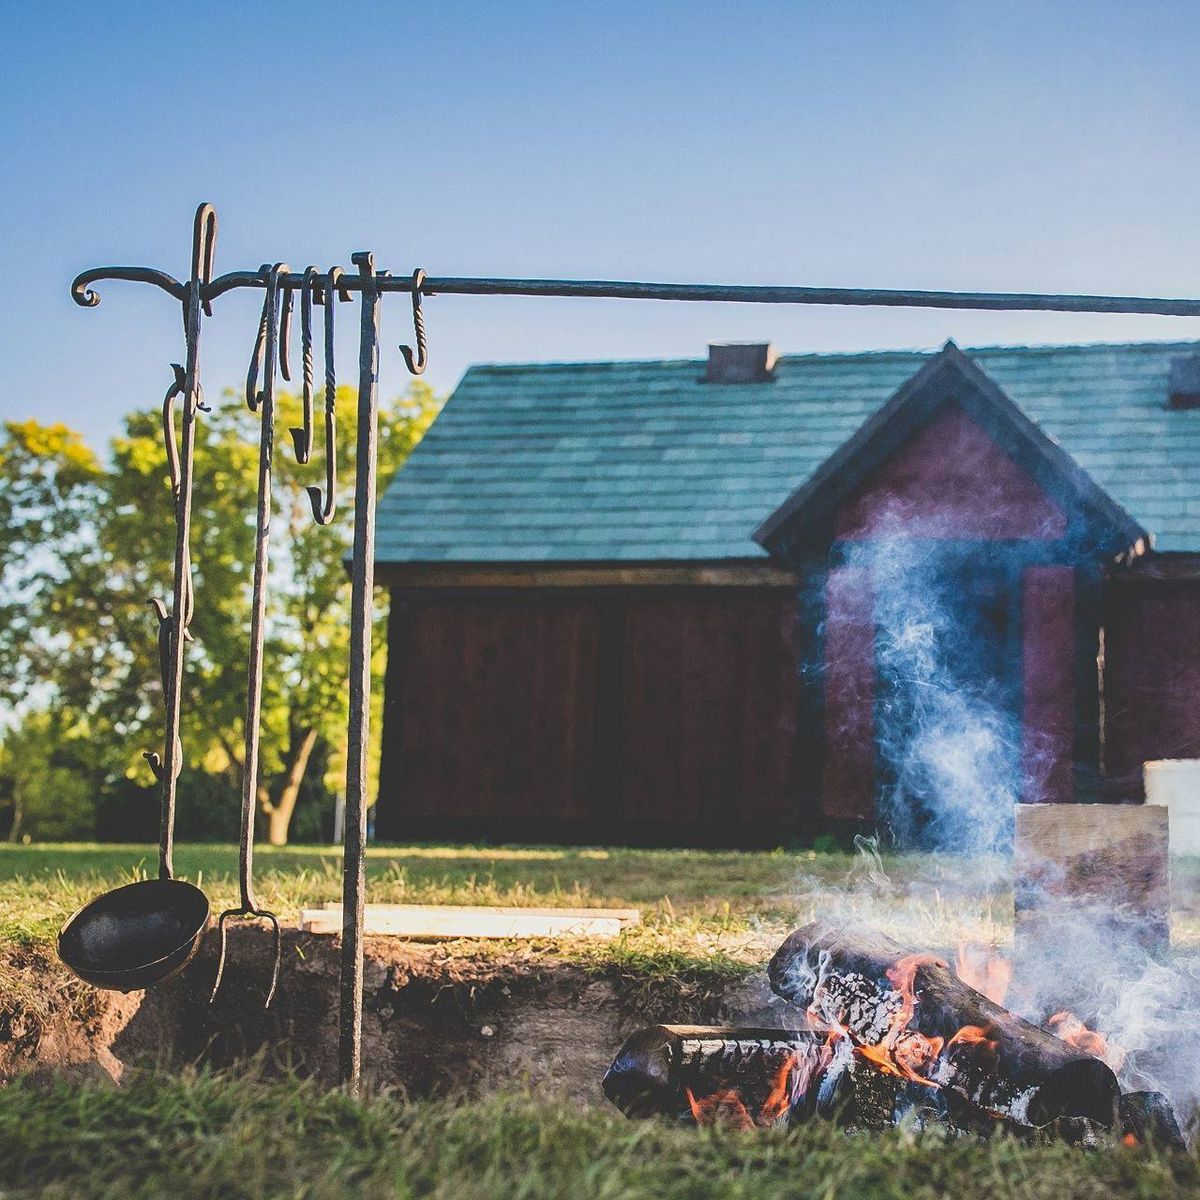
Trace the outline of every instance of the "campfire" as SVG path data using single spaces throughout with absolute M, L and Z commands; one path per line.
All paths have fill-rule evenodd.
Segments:
M 696 1126 L 724 1123 L 744 1128 L 790 1125 L 825 1118 L 853 1129 L 881 1129 L 903 1121 L 986 1135 L 1002 1130 L 1021 1136 L 1053 1135 L 1088 1145 L 1108 1136 L 1182 1146 L 1182 1136 L 1170 1104 L 1160 1092 L 1122 1092 L 1117 1077 L 1124 1053 L 1073 1013 L 1058 1010 L 1037 1025 L 1003 1006 L 1012 971 L 1005 959 L 976 947 L 962 947 L 952 964 L 934 955 L 915 953 L 872 930 L 835 928 L 819 921 L 792 932 L 766 967 L 771 987 L 795 1011 L 795 1030 L 654 1025 L 630 1036 L 602 1081 L 606 1096 L 629 1116 L 663 1115 Z

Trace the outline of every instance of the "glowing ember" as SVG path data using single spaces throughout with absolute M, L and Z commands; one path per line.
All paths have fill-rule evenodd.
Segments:
M 1074 1014 L 1065 1010 L 1054 1014 L 1046 1021 L 1046 1027 L 1064 1042 L 1104 1062 L 1114 1071 L 1120 1071 L 1127 1057 L 1126 1052 L 1118 1046 L 1109 1044 L 1103 1034 L 1090 1029 Z
M 992 947 L 977 942 L 963 941 L 958 946 L 955 962 L 955 972 L 959 979 L 981 993 L 996 1004 L 1003 1004 L 1008 990 L 1012 975 L 1012 965 Z
M 689 1087 L 684 1089 L 693 1117 L 698 1125 L 707 1126 L 718 1124 L 725 1124 L 741 1129 L 751 1129 L 755 1124 L 741 1098 L 738 1088 L 719 1089 L 708 1096 L 697 1098 Z
M 787 1113 L 798 1090 L 797 1068 L 799 1064 L 795 1054 L 791 1054 L 783 1062 L 762 1102 L 753 1114 L 739 1088 L 720 1088 L 703 1097 L 697 1097 L 690 1087 L 684 1089 L 691 1113 L 699 1126 L 723 1124 L 742 1129 L 771 1126 Z M 804 1072 L 805 1081 L 812 1072 Z

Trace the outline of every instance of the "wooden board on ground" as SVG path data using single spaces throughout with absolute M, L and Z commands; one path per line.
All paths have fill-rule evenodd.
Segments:
M 1037 936 L 1040 924 L 1058 920 L 1066 909 L 1090 910 L 1126 927 L 1130 935 L 1152 952 L 1166 949 L 1170 941 L 1170 908 L 1168 809 L 1161 805 L 1069 804 L 1017 805 L 1014 854 L 1015 935 L 1018 945 Z
M 630 909 L 472 906 L 436 906 L 369 904 L 365 906 L 364 931 L 370 935 L 386 935 L 421 940 L 440 940 L 460 938 L 528 938 L 615 937 L 625 928 L 640 923 L 640 910 Z M 340 934 L 342 929 L 342 905 L 332 903 L 300 912 L 301 931 L 317 934 Z

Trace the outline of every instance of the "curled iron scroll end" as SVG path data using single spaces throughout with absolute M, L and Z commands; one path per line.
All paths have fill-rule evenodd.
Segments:
M 87 285 L 91 282 L 89 277 L 90 273 L 85 272 L 73 280 L 71 287 L 72 298 L 77 305 L 87 308 L 98 306 L 101 298 L 100 294 Z

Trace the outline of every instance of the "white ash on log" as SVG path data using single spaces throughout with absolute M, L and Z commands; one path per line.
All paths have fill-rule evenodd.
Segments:
M 874 1062 L 881 1070 L 944 1092 L 952 1106 L 1028 1127 L 1042 1127 L 1061 1118 L 1084 1118 L 1110 1130 L 1116 1126 L 1119 1088 L 1111 1068 L 1001 1007 L 959 979 L 944 961 L 930 955 L 913 954 L 883 935 L 865 929 L 837 929 L 817 921 L 792 933 L 767 965 L 769 978 L 775 992 L 808 1012 L 811 1019 L 838 1030 L 855 1045 L 855 1053 Z

